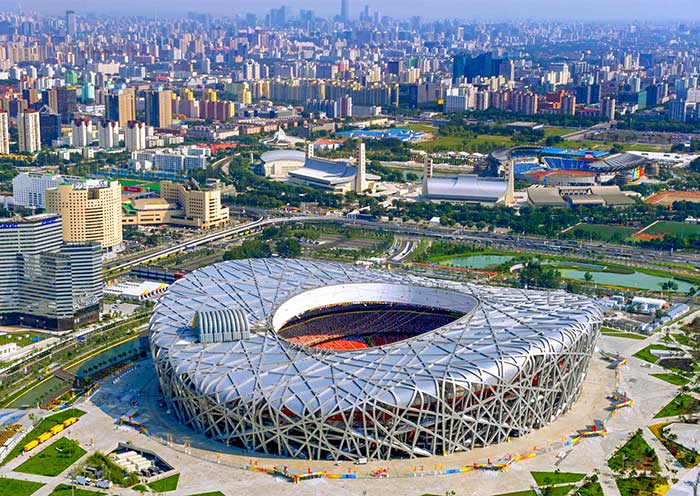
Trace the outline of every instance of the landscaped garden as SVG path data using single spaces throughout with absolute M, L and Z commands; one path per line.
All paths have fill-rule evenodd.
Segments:
M 632 470 L 658 472 L 660 468 L 658 458 L 654 450 L 647 443 L 644 439 L 640 428 L 622 447 L 620 447 L 608 461 L 608 466 L 615 472 L 624 472 Z

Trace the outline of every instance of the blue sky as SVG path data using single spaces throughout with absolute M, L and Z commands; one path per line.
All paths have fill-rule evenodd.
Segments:
M 700 20 L 700 0 L 578 0 L 574 2 L 563 0 L 462 0 L 394 0 L 370 1 L 350 0 L 352 17 L 356 17 L 365 4 L 369 4 L 372 10 L 378 9 L 384 14 L 395 16 L 408 16 L 419 15 L 428 18 L 442 18 L 447 17 L 495 19 L 534 18 L 554 18 L 604 20 L 612 19 L 647 20 L 672 19 L 682 21 Z M 250 1 L 234 0 L 200 0 L 196 2 L 176 0 L 116 0 L 111 1 L 73 0 L 69 2 L 50 0 L 27 0 L 17 1 L 0 0 L 0 9 L 17 11 L 19 4 L 25 10 L 35 10 L 49 14 L 58 14 L 68 9 L 84 12 L 133 14 L 166 16 L 184 13 L 191 10 L 229 15 L 239 12 L 252 11 L 263 14 L 271 8 L 284 4 L 296 11 L 301 8 L 314 10 L 319 15 L 327 16 L 337 14 L 340 8 L 340 0 L 303 0 L 299 1 L 261 0 Z

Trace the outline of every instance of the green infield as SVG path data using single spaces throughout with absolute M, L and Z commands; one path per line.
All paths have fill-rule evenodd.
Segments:
M 574 483 L 578 482 L 584 478 L 585 474 L 566 472 L 531 472 L 531 474 L 538 486 L 558 485 L 559 484 Z
M 684 394 L 680 394 L 665 406 L 662 409 L 654 418 L 662 418 L 683 415 L 692 414 L 700 412 L 700 401 L 692 396 Z
M 57 476 L 72 465 L 86 453 L 77 442 L 66 438 L 61 438 L 44 449 L 23 463 L 14 470 L 17 472 L 47 476 Z
M 45 484 L 40 483 L 0 477 L 0 496 L 29 496 L 35 492 Z
M 646 234 L 661 235 L 669 234 L 682 237 L 700 234 L 700 225 L 681 222 L 667 221 L 658 221 L 643 232 Z
M 24 436 L 22 440 L 14 447 L 0 465 L 4 464 L 16 457 L 22 452 L 24 445 L 33 440 L 56 425 L 62 423 L 69 418 L 74 417 L 80 417 L 86 414 L 80 409 L 70 408 L 44 418 L 37 426 Z
M 177 489 L 180 474 L 175 474 L 168 477 L 147 484 L 153 492 L 164 492 L 173 491 Z
M 661 373 L 656 374 L 651 374 L 651 376 L 655 377 L 673 385 L 682 386 L 688 384 L 689 380 L 679 375 L 675 374 Z

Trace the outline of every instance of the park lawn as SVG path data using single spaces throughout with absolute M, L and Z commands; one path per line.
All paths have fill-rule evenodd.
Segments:
M 597 480 L 590 480 L 581 486 L 574 496 L 604 496 L 602 488 Z
M 651 353 L 651 350 L 670 350 L 674 349 L 664 345 L 653 344 L 644 348 L 633 355 L 635 357 L 642 360 L 652 363 L 656 363 L 660 358 Z
M 700 234 L 700 225 L 684 223 L 685 222 L 663 221 L 659 221 L 644 232 L 646 234 L 670 234 L 682 237 L 687 236 Z
M 674 385 L 678 386 L 682 386 L 688 384 L 689 380 L 679 375 L 675 374 L 661 373 L 656 374 L 651 374 L 652 376 Z
M 700 400 L 698 400 L 692 396 L 684 394 L 679 394 L 656 414 L 654 418 L 662 418 L 674 416 L 691 414 L 700 412 Z
M 682 333 L 674 333 L 676 334 L 672 334 L 673 339 L 680 344 L 686 346 L 690 346 L 690 340 L 688 336 L 686 334 Z
M 35 492 L 45 484 L 41 483 L 0 477 L 0 496 L 29 496 Z
M 62 423 L 69 418 L 74 417 L 80 417 L 86 414 L 85 412 L 79 409 L 71 408 L 59 412 L 43 419 L 37 426 L 24 436 L 22 440 L 14 447 L 0 465 L 3 465 L 17 456 L 22 452 L 25 444 L 35 439 L 40 435 L 56 425 Z
M 78 488 L 80 487 L 71 487 L 71 485 L 65 484 L 60 484 L 55 487 L 54 491 L 49 496 L 95 496 L 104 495 L 104 492 L 94 491 Z
M 549 127 L 547 126 L 543 128 L 545 138 L 555 136 L 562 136 L 573 133 L 579 130 L 579 128 L 563 127 Z
M 587 224 L 583 223 L 577 225 L 569 230 L 578 239 L 587 239 L 591 238 L 605 242 L 611 242 L 615 241 L 620 242 L 624 241 L 638 230 L 632 227 L 602 224 Z
M 148 482 L 148 486 L 155 492 L 163 492 L 174 491 L 177 487 L 179 479 L 180 473 L 149 483 Z
M 584 478 L 586 474 L 566 472 L 539 472 L 535 471 L 530 473 L 538 486 L 544 486 L 578 482 Z
M 641 430 L 637 430 L 636 432 L 623 446 L 618 449 L 608 461 L 608 465 L 613 472 L 618 472 L 632 470 L 648 470 L 659 471 L 659 460 L 654 450 L 647 443 L 644 439 Z
M 17 467 L 14 471 L 24 473 L 47 476 L 57 476 L 72 465 L 86 453 L 77 442 L 66 438 L 61 438 L 44 449 Z

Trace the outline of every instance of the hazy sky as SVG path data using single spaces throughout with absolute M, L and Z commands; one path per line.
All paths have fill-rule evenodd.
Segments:
M 461 0 L 374 0 L 368 1 L 350 0 L 351 15 L 355 18 L 366 3 L 372 10 L 379 9 L 383 14 L 406 17 L 416 15 L 432 18 L 456 17 L 463 18 L 509 19 L 516 18 L 554 18 L 607 20 L 612 19 L 622 19 L 657 20 L 661 19 L 700 20 L 700 0 Z M 300 8 L 312 9 L 319 15 L 327 16 L 337 14 L 340 7 L 340 0 L 203 0 L 73 0 L 69 2 L 58 0 L 28 0 L 16 1 L 0 0 L 0 10 L 17 10 L 20 5 L 25 10 L 36 10 L 49 14 L 59 14 L 68 9 L 84 12 L 108 13 L 167 16 L 195 10 L 228 16 L 240 12 L 266 13 L 271 8 L 285 4 L 297 13 Z

